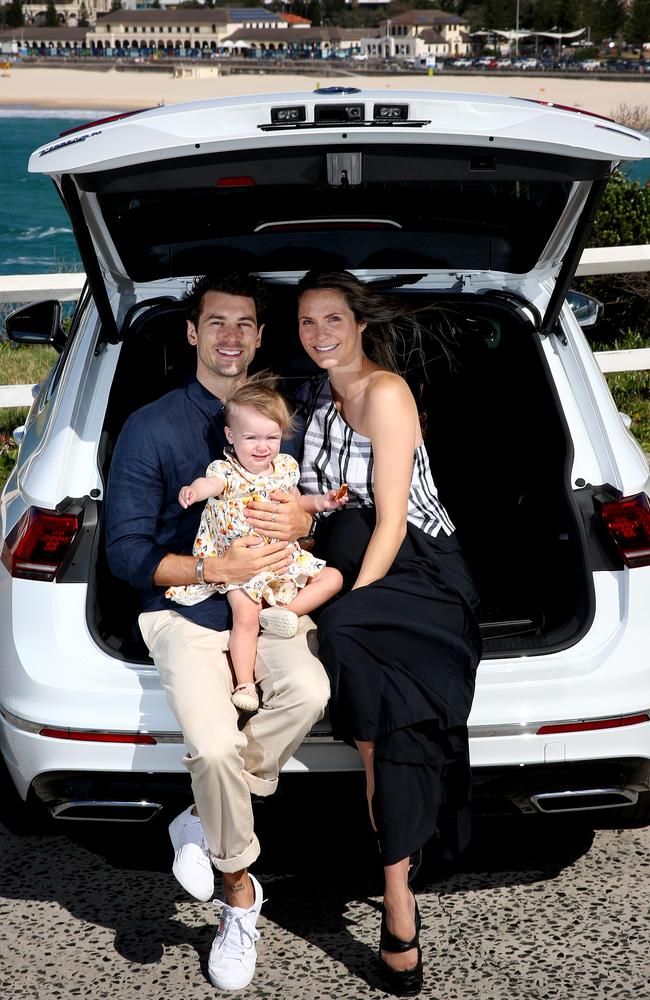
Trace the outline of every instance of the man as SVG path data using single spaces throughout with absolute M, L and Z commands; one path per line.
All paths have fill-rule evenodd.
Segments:
M 263 797 L 276 791 L 279 770 L 324 711 L 330 689 L 321 663 L 309 652 L 305 637 L 311 621 L 305 617 L 296 638 L 287 640 L 264 633 L 260 638 L 255 675 L 262 691 L 262 708 L 240 728 L 237 710 L 230 701 L 234 681 L 227 658 L 229 610 L 226 598 L 218 593 L 194 606 L 171 605 L 164 595 L 166 586 L 196 583 L 243 583 L 265 568 L 281 574 L 288 567 L 288 541 L 308 533 L 312 521 L 292 496 L 274 493 L 272 502 L 250 503 L 247 516 L 253 528 L 268 536 L 271 519 L 276 543 L 260 546 L 257 535 L 237 539 L 222 557 L 199 559 L 189 555 L 201 514 L 200 504 L 184 510 L 178 502 L 179 488 L 205 472 L 208 463 L 224 454 L 223 401 L 246 380 L 248 367 L 262 339 L 257 319 L 258 281 L 253 278 L 234 275 L 221 279 L 204 276 L 185 297 L 188 307 L 187 338 L 197 351 L 196 378 L 130 416 L 117 442 L 111 468 L 106 507 L 107 552 L 111 571 L 140 590 L 143 611 L 138 622 L 184 737 L 195 803 L 169 825 L 175 856 L 173 870 L 180 883 L 198 899 L 208 900 L 214 892 L 213 865 L 222 873 L 226 900 L 208 965 L 211 982 L 220 989 L 239 989 L 251 982 L 255 967 L 256 922 L 262 905 L 262 888 L 248 870 L 260 851 L 254 831 L 250 792 Z

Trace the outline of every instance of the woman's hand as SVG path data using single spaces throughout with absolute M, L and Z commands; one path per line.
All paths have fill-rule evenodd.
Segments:
M 269 501 L 252 501 L 246 505 L 245 514 L 246 521 L 258 534 L 279 539 L 281 541 L 293 541 L 308 534 L 311 527 L 312 520 L 311 515 L 302 509 L 298 496 L 278 491 L 271 494 Z

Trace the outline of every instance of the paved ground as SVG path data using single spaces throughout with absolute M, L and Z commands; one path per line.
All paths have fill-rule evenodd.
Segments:
M 474 847 L 461 868 L 440 870 L 429 855 L 419 882 L 427 979 L 422 997 L 438 1000 L 562 1000 L 650 998 L 650 829 L 615 831 L 500 820 L 477 824 Z M 22 816 L 4 779 L 0 781 L 0 997 L 35 1000 L 101 1000 L 195 1000 L 217 996 L 206 977 L 206 962 L 216 923 L 215 907 L 189 900 L 169 875 L 170 851 L 164 828 L 49 823 Z M 379 1000 L 383 997 L 372 968 L 379 926 L 378 868 L 354 784 L 358 778 L 317 780 L 302 775 L 285 780 L 283 793 L 260 809 L 258 817 L 266 852 L 256 870 L 268 897 L 260 923 L 259 969 L 253 987 L 236 995 L 249 1000 Z

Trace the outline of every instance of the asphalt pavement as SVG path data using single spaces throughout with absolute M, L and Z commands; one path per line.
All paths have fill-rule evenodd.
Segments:
M 650 998 L 650 829 L 594 830 L 585 825 L 527 819 L 477 820 L 472 847 L 458 867 L 441 867 L 433 850 L 428 851 L 417 885 L 426 968 L 425 1000 L 625 1000 Z M 5 778 L 0 779 L 0 997 L 21 1000 L 105 1000 L 195 1000 L 220 996 L 207 979 L 207 958 L 218 920 L 215 906 L 191 900 L 170 876 L 171 850 L 163 822 L 145 825 L 58 823 L 22 809 Z M 380 868 L 364 813 L 360 775 L 318 777 L 303 774 L 284 777 L 279 794 L 257 809 L 257 821 L 264 852 L 255 868 L 267 898 L 259 923 L 258 971 L 251 987 L 234 995 L 250 1000 L 379 1000 L 384 997 L 374 967 L 380 916 Z

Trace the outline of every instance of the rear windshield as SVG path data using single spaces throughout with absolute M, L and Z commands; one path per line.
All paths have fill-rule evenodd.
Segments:
M 198 155 L 127 170 L 77 175 L 79 186 L 97 194 L 101 212 L 128 275 L 136 282 L 197 273 L 220 267 L 261 271 L 333 268 L 489 269 L 523 273 L 534 267 L 564 208 L 574 180 L 592 178 L 601 167 L 588 161 L 496 150 L 400 146 L 332 146 L 221 155 Z

